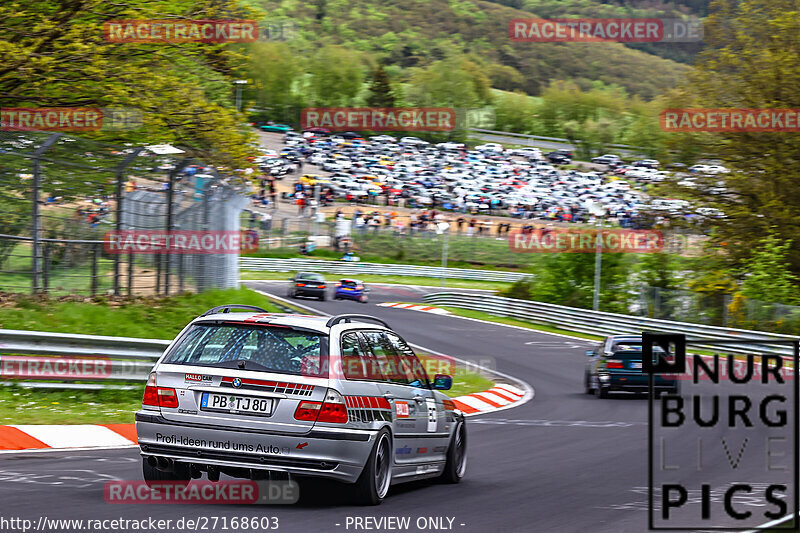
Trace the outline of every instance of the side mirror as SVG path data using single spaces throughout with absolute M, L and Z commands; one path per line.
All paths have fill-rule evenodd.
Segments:
M 440 374 L 436 374 L 434 377 L 432 389 L 437 390 L 450 390 L 452 387 L 452 377 L 448 375 Z
M 593 350 L 589 350 L 585 352 L 587 357 L 592 357 L 594 356 L 594 352 Z

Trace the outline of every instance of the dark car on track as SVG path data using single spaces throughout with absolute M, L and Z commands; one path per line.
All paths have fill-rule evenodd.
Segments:
M 545 158 L 552 164 L 562 165 L 563 164 L 570 164 L 572 160 L 572 153 L 567 150 L 559 149 L 545 154 Z
M 299 296 L 304 296 L 315 297 L 322 301 L 326 300 L 326 294 L 327 288 L 326 281 L 323 276 L 317 273 L 301 272 L 289 280 L 289 285 L 287 293 L 289 297 L 296 298 Z
M 355 279 L 342 279 L 337 283 L 334 295 L 334 299 L 347 299 L 365 303 L 369 302 L 367 294 L 368 290 L 362 281 Z
M 595 349 L 585 352 L 589 359 L 586 366 L 584 382 L 586 394 L 594 394 L 599 398 L 607 398 L 610 392 L 649 392 L 649 376 L 642 369 L 642 337 L 635 335 L 616 335 L 605 338 Z M 654 390 L 657 395 L 663 392 L 667 392 L 675 394 L 679 393 L 679 382 L 674 376 L 655 374 L 654 379 Z

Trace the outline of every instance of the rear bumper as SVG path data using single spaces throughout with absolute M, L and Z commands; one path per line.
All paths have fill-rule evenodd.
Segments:
M 649 378 L 640 374 L 619 374 L 613 373 L 599 376 L 601 386 L 611 391 L 628 391 L 647 392 L 649 389 Z M 659 376 L 654 381 L 654 389 L 660 391 L 673 391 L 679 389 L 678 380 L 670 379 L 665 379 Z
M 295 288 L 294 290 L 296 295 L 305 296 L 313 296 L 318 297 L 326 293 L 326 289 L 312 288 Z
M 158 414 L 139 411 L 136 415 L 136 426 L 142 457 L 165 457 L 181 463 L 211 466 L 272 471 L 316 477 L 324 477 L 346 482 L 355 482 L 363 469 L 372 448 L 377 432 L 358 430 L 336 430 L 321 428 L 297 435 L 253 431 L 207 425 L 182 423 L 166 420 Z
M 355 300 L 361 299 L 364 293 L 362 292 L 351 292 L 337 291 L 335 294 L 336 297 L 351 299 L 357 299 Z

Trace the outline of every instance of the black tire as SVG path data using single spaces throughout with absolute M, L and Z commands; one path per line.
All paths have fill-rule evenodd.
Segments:
M 588 394 L 594 394 L 594 390 L 591 385 L 591 382 L 589 373 L 587 372 L 585 375 L 585 393 Z
M 323 293 L 319 296 L 319 300 L 321 301 L 325 301 L 326 299 L 326 295 L 327 294 Z
M 466 424 L 462 421 L 455 430 L 448 449 L 446 464 L 443 472 L 440 477 L 440 481 L 444 483 L 453 484 L 459 483 L 464 476 L 466 471 L 466 465 L 467 439 Z
M 361 505 L 379 505 L 385 497 L 391 483 L 392 455 L 392 440 L 388 430 L 384 429 L 378 433 L 375 444 L 369 456 L 366 464 L 354 487 L 354 500 Z
M 147 485 L 151 487 L 155 484 L 166 481 L 175 482 L 183 482 L 182 485 L 188 485 L 191 479 L 188 467 L 180 463 L 176 463 L 174 472 L 168 472 L 159 470 L 148 463 L 147 459 L 142 459 L 142 468 L 143 478 Z
M 596 390 L 594 388 L 594 393 L 596 398 L 600 399 L 604 399 L 608 398 L 609 394 L 608 388 L 601 386 L 598 382 Z

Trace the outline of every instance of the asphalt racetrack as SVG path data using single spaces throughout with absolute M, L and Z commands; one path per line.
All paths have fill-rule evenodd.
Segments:
M 595 343 L 514 328 L 415 311 L 374 306 L 387 301 L 419 301 L 428 289 L 374 284 L 368 304 L 345 301 L 297 300 L 323 313 L 367 313 L 383 318 L 410 343 L 465 359 L 493 359 L 496 369 L 528 383 L 536 391 L 532 400 L 515 408 L 468 418 L 468 462 L 466 478 L 458 486 L 424 482 L 392 487 L 386 500 L 378 507 L 350 506 L 343 491 L 328 487 L 292 506 L 161 505 L 115 505 L 104 502 L 103 485 L 110 480 L 141 480 L 141 467 L 137 448 L 0 454 L 0 497 L 5 515 L 31 520 L 34 528 L 42 515 L 50 519 L 92 519 L 141 518 L 172 519 L 172 532 L 180 518 L 265 516 L 277 517 L 278 531 L 291 532 L 347 531 L 376 530 L 376 522 L 363 522 L 357 530 L 353 517 L 410 517 L 409 531 L 446 529 L 464 532 L 647 532 L 648 484 L 648 405 L 646 396 L 620 396 L 602 400 L 583 393 L 584 352 Z M 708 450 L 705 471 L 686 470 L 682 483 L 699 490 L 710 474 L 725 466 L 719 454 Z M 286 297 L 286 283 L 248 282 L 249 287 Z M 765 508 L 755 501 L 736 504 L 762 517 Z M 711 525 L 736 527 L 737 523 L 721 517 Z M 695 449 L 693 436 L 687 433 L 687 449 Z M 741 445 L 739 440 L 727 443 L 735 453 Z M 51 528 L 44 531 L 74 531 L 78 528 Z M 703 434 L 712 442 L 718 429 Z M 700 511 L 700 499 L 688 503 Z M 416 522 L 420 517 L 444 520 Z M 736 473 L 747 479 L 747 469 Z

